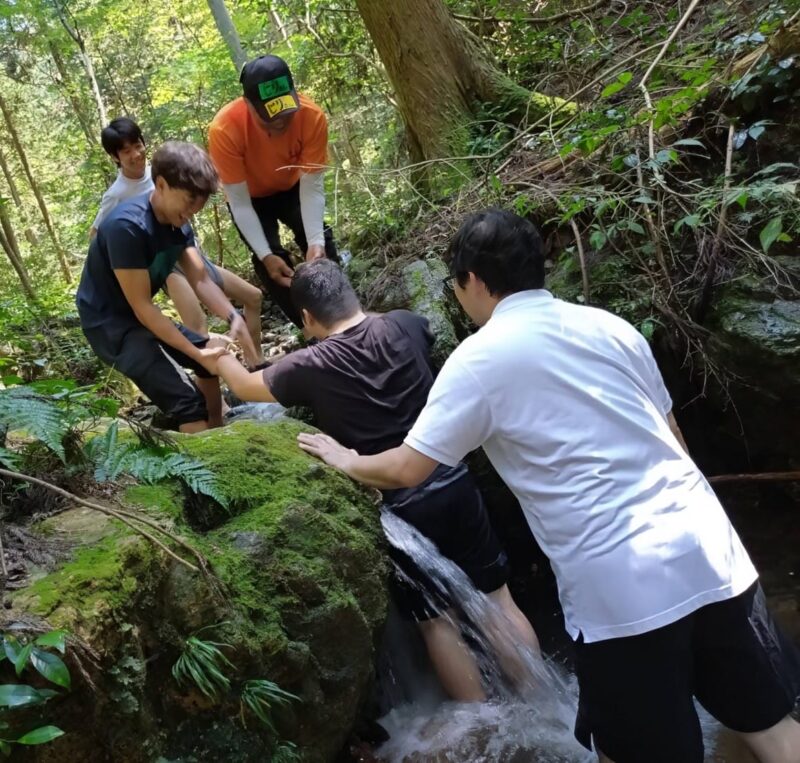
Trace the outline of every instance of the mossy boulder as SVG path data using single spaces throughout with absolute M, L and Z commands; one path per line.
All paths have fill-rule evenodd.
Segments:
M 161 756 L 170 761 L 268 761 L 276 739 L 251 716 L 241 718 L 240 689 L 246 679 L 266 678 L 302 699 L 276 714 L 279 736 L 296 744 L 305 762 L 331 761 L 346 739 L 367 692 L 372 674 L 374 644 L 386 614 L 386 565 L 375 495 L 302 453 L 296 445 L 296 434 L 307 427 L 293 421 L 270 423 L 243 422 L 180 440 L 186 451 L 202 460 L 217 476 L 230 510 L 226 520 L 207 532 L 193 531 L 185 519 L 185 499 L 177 484 L 134 485 L 118 495 L 112 504 L 138 510 L 182 537 L 209 559 L 218 583 L 177 563 L 149 542 L 115 520 L 78 508 L 44 522 L 40 531 L 67 536 L 75 527 L 88 541 L 76 549 L 71 560 L 16 594 L 6 620 L 25 622 L 40 619 L 74 634 L 88 649 L 72 649 L 72 659 L 95 654 L 84 666 L 97 687 L 92 689 L 74 673 L 77 686 L 70 695 L 47 705 L 45 716 L 68 732 L 63 738 L 26 754 L 40 761 L 155 761 Z M 229 669 L 231 692 L 212 703 L 193 687 L 177 685 L 170 673 L 185 638 L 205 627 L 200 637 L 229 645 L 221 649 L 235 667 Z M 84 531 L 94 516 L 92 533 Z

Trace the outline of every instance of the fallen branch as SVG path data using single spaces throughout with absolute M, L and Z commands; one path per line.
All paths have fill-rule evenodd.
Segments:
M 112 517 L 129 527 L 138 534 L 144 537 L 162 550 L 171 558 L 195 572 L 202 570 L 208 573 L 209 569 L 208 563 L 201 554 L 184 541 L 150 520 L 129 512 L 109 508 L 82 498 L 53 484 L 32 476 L 10 470 L 0 469 L 0 475 L 24 481 L 41 486 L 78 504 Z M 157 530 L 174 542 L 193 554 L 198 561 L 199 567 L 189 562 L 178 555 L 150 533 L 133 523 L 138 522 Z
M 749 473 L 719 475 L 708 477 L 709 484 L 718 484 L 738 482 L 755 482 L 786 481 L 800 481 L 800 471 L 781 472 Z

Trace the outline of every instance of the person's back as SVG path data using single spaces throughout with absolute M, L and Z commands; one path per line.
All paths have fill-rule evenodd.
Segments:
M 670 429 L 667 417 L 673 407 L 646 341 L 630 324 L 604 311 L 563 302 L 541 289 L 516 293 L 502 300 L 484 327 L 455 350 L 448 364 L 469 371 L 459 376 L 460 389 L 446 384 L 450 404 L 447 419 L 461 421 L 462 434 L 457 451 L 479 438 L 490 460 L 520 501 L 537 540 L 553 564 L 570 635 L 591 641 L 630 635 L 657 627 L 706 603 L 743 592 L 755 579 L 755 571 L 711 488 Z M 414 429 L 406 442 L 414 444 Z
M 280 363 L 264 370 L 264 378 L 276 398 L 287 406 L 301 405 L 312 408 L 320 428 L 345 444 L 366 453 L 374 453 L 399 445 L 424 406 L 433 378 L 428 352 L 433 339 L 425 319 L 408 311 L 397 310 L 381 315 L 369 315 L 356 325 L 302 350 L 293 353 Z

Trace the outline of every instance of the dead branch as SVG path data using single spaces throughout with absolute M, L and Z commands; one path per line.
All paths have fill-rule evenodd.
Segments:
M 188 550 L 201 562 L 200 567 L 207 571 L 208 563 L 198 552 L 179 538 L 150 520 L 128 512 L 108 508 L 75 495 L 64 489 L 38 478 L 11 470 L 0 469 L 0 476 L 26 481 L 43 487 L 81 505 L 114 518 L 126 525 L 158 547 L 174 560 L 195 572 L 199 572 L 200 568 L 189 562 L 178 555 L 150 533 L 134 524 L 133 520 L 149 526 L 157 530 L 177 544 Z

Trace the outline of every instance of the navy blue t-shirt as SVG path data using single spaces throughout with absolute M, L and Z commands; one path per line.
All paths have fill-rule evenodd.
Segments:
M 186 248 L 195 246 L 194 236 L 189 223 L 179 228 L 158 222 L 149 200 L 149 192 L 127 200 L 115 208 L 101 224 L 95 238 L 91 243 L 76 296 L 76 302 L 83 329 L 102 329 L 111 338 L 120 337 L 133 326 L 140 324 L 127 300 L 113 271 L 117 269 L 147 269 L 150 275 L 151 295 L 155 295 L 163 285 L 179 257 Z

